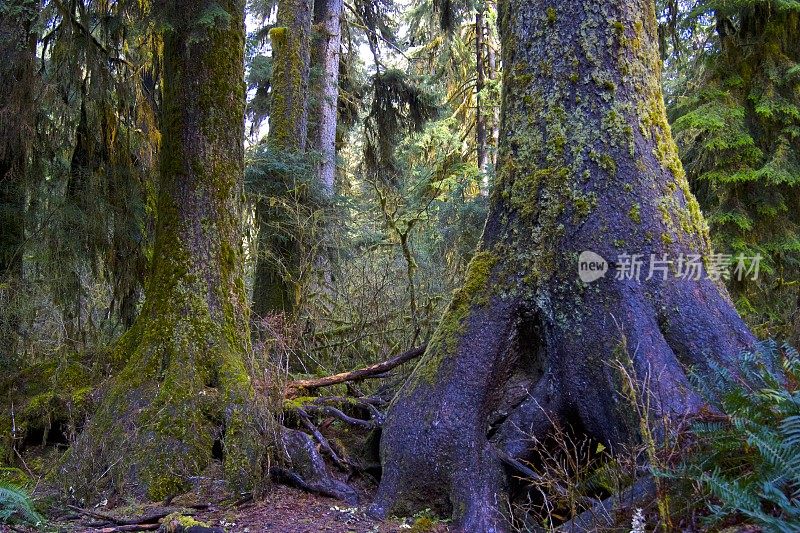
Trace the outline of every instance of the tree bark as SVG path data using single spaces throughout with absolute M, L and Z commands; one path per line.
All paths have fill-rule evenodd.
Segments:
M 106 396 L 65 463 L 65 477 L 78 493 L 95 494 L 99 480 L 113 480 L 122 492 L 143 493 L 156 501 L 181 492 L 190 487 L 190 477 L 200 474 L 211 461 L 215 441 L 221 443 L 225 476 L 236 488 L 250 485 L 260 472 L 264 444 L 258 430 L 259 412 L 253 407 L 254 393 L 243 359 L 249 349 L 248 316 L 243 278 L 243 256 L 240 212 L 243 189 L 244 90 L 243 77 L 244 35 L 244 0 L 227 0 L 199 5 L 193 0 L 176 0 L 165 7 L 162 141 L 154 251 L 146 282 L 144 307 L 137 321 L 116 345 L 115 358 L 129 361 L 110 386 Z
M 277 154 L 305 153 L 308 134 L 311 20 L 311 9 L 310 0 L 279 0 L 278 5 L 278 19 L 276 25 L 270 32 L 273 50 L 272 97 L 269 122 L 268 145 Z M 291 313 L 296 306 L 299 287 L 298 249 L 299 245 L 288 224 L 284 230 L 279 233 L 274 230 L 286 216 L 279 206 L 271 205 L 269 198 L 261 198 L 256 204 L 256 220 L 259 230 L 258 256 L 254 282 L 252 309 L 256 319 L 280 312 Z M 288 184 L 292 177 L 276 175 L 268 177 L 277 184 L 284 180 Z
M 614 362 L 628 366 L 649 394 L 653 418 L 680 418 L 697 412 L 704 404 L 688 382 L 685 367 L 707 368 L 708 360 L 733 368 L 737 354 L 755 340 L 733 308 L 723 287 L 709 279 L 616 279 L 613 273 L 589 285 L 578 280 L 577 257 L 587 249 L 611 260 L 623 253 L 677 257 L 690 254 L 711 257 L 706 225 L 690 191 L 667 124 L 661 90 L 654 4 L 647 0 L 587 0 L 555 4 L 541 0 L 504 0 L 499 7 L 504 76 L 503 116 L 497 181 L 483 238 L 460 291 L 455 294 L 424 356 L 391 405 L 383 430 L 381 451 L 384 474 L 371 511 L 373 515 L 402 514 L 428 507 L 452 514 L 457 531 L 503 531 L 508 528 L 502 512 L 507 480 L 500 458 L 526 459 L 531 435 L 543 438 L 553 423 L 572 425 L 611 447 L 638 438 L 639 421 L 632 418 Z M 519 376 L 530 380 L 529 394 L 512 397 Z
M 24 182 L 30 146 L 34 131 L 34 118 L 35 72 L 34 68 L 36 44 L 36 34 L 33 30 L 38 16 L 38 2 L 31 0 L 11 0 L 0 6 L 0 49 L 3 59 L 0 63 L 0 279 L 7 277 L 17 280 L 22 279 L 25 208 Z
M 330 201 L 334 194 L 336 167 L 336 137 L 338 117 L 339 75 L 341 39 L 340 21 L 343 4 L 342 0 L 316 0 L 314 4 L 314 19 L 315 31 L 312 50 L 312 64 L 320 70 L 313 91 L 316 97 L 313 115 L 313 126 L 310 137 L 314 150 L 319 153 L 320 160 L 316 167 L 317 180 L 326 200 Z
M 486 117 L 483 110 L 481 100 L 483 91 L 485 87 L 485 68 L 484 64 L 485 56 L 484 33 L 485 27 L 483 7 L 479 7 L 476 13 L 475 22 L 476 50 L 476 132 L 477 158 L 478 168 L 481 173 L 485 175 L 487 168 L 487 130 Z M 488 195 L 488 185 L 484 180 L 482 187 L 482 192 Z

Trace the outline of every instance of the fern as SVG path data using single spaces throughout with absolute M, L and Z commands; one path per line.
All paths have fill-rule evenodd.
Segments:
M 759 345 L 756 350 L 741 355 L 738 372 L 729 372 L 712 363 L 710 375 L 693 377 L 698 389 L 710 403 L 728 416 L 727 422 L 697 422 L 692 431 L 698 444 L 696 451 L 686 462 L 671 473 L 670 477 L 684 477 L 700 485 L 713 497 L 708 502 L 709 522 L 715 523 L 737 516 L 761 526 L 767 531 L 800 532 L 800 411 L 800 358 L 796 349 L 786 345 L 779 347 L 775 342 L 769 341 Z
M 5 482 L 0 481 L 0 523 L 25 522 L 35 526 L 44 522 L 43 518 L 35 509 L 32 500 L 25 490 L 15 485 Z

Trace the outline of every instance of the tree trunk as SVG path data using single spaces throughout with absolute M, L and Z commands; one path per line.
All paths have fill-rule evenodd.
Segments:
M 334 194 L 334 186 L 336 170 L 336 137 L 338 113 L 339 79 L 339 69 L 341 40 L 340 21 L 343 4 L 342 0 L 316 0 L 314 4 L 314 13 L 315 33 L 312 51 L 312 62 L 320 71 L 313 91 L 316 97 L 312 131 L 310 140 L 315 151 L 319 153 L 320 160 L 317 165 L 316 173 L 318 183 L 326 200 L 330 201 Z
M 191 476 L 199 475 L 212 460 L 213 448 L 221 450 L 226 478 L 236 487 L 247 486 L 260 472 L 264 444 L 256 426 L 259 420 L 253 405 L 254 393 L 243 358 L 249 349 L 248 316 L 243 280 L 243 254 L 240 216 L 243 187 L 244 90 L 243 77 L 244 31 L 244 0 L 224 0 L 199 8 L 195 1 L 179 0 L 165 6 L 163 117 L 162 141 L 154 251 L 146 283 L 144 308 L 133 326 L 116 345 L 115 358 L 129 362 L 112 383 L 99 408 L 67 459 L 65 477 L 79 493 L 95 493 L 98 479 L 112 479 L 123 492 L 145 492 L 151 499 L 162 499 L 188 489 Z
M 485 27 L 483 10 L 479 7 L 476 13 L 475 24 L 476 48 L 476 136 L 478 169 L 485 176 L 487 169 L 487 130 L 486 117 L 483 110 L 481 100 L 483 91 L 485 87 L 485 75 L 484 60 L 485 56 L 484 45 L 484 33 Z M 488 195 L 488 184 L 484 179 L 482 186 L 482 192 Z
M 450 304 L 424 356 L 391 405 L 383 431 L 381 450 L 384 472 L 372 514 L 406 513 L 427 507 L 452 513 L 457 530 L 474 532 L 506 530 L 502 513 L 506 476 L 500 457 L 526 458 L 531 435 L 542 438 L 553 423 L 569 424 L 611 447 L 637 438 L 638 424 L 620 390 L 620 376 L 613 367 L 616 359 L 630 366 L 651 395 L 653 417 L 679 417 L 698 412 L 704 402 L 691 388 L 684 369 L 691 364 L 706 369 L 708 357 L 725 366 L 732 366 L 738 353 L 753 342 L 753 337 L 734 310 L 724 289 L 710 279 L 651 278 L 619 280 L 612 273 L 589 285 L 578 280 L 577 259 L 587 249 L 611 260 L 624 252 L 649 256 L 698 254 L 710 259 L 706 225 L 689 189 L 667 124 L 661 91 L 654 5 L 648 0 L 591 0 L 554 4 L 540 0 L 506 0 L 500 3 L 500 33 L 503 46 L 504 91 L 498 177 L 483 238 L 463 285 Z M 512 395 L 519 376 L 530 381 L 530 394 Z
M 491 159 L 494 166 L 497 166 L 497 157 L 499 140 L 500 126 L 500 111 L 498 105 L 493 105 L 492 121 L 491 126 L 492 150 L 492 155 Z M 487 39 L 489 39 L 486 47 L 487 51 L 488 73 L 489 80 L 495 80 L 497 76 L 497 67 L 496 54 L 492 42 L 494 40 L 489 38 L 493 35 L 488 21 L 485 21 Z
M 0 5 L 0 51 L 3 59 L 0 63 L 0 281 L 6 277 L 17 280 L 22 279 L 25 207 L 24 182 L 30 145 L 34 132 L 34 95 L 36 34 L 33 30 L 38 16 L 38 2 L 31 0 L 10 0 Z
M 310 0 L 279 0 L 278 5 L 278 18 L 276 26 L 270 32 L 273 51 L 272 96 L 269 123 L 268 146 L 277 154 L 296 154 L 305 152 L 308 133 L 308 116 L 310 57 L 311 13 Z M 259 249 L 254 282 L 252 309 L 256 319 L 278 312 L 292 312 L 298 300 L 299 281 L 298 276 L 299 245 L 289 224 L 285 223 L 286 213 L 280 206 L 271 205 L 269 198 L 261 198 L 256 205 L 256 220 L 259 230 Z M 269 178 L 277 184 L 285 180 L 289 188 L 292 176 L 275 175 Z M 277 226 L 281 226 L 281 232 L 276 231 Z

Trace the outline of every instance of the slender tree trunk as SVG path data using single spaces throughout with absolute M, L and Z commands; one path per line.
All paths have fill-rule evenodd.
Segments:
M 500 130 L 500 109 L 494 104 L 492 116 L 491 131 L 492 144 L 491 159 L 493 166 L 497 166 L 497 158 Z M 488 42 L 486 47 L 487 51 L 488 71 L 488 78 L 493 81 L 497 78 L 497 67 L 496 54 L 491 41 L 489 37 L 493 35 L 488 21 L 485 21 Z
M 22 280 L 25 207 L 24 184 L 30 145 L 34 132 L 34 118 L 35 72 L 34 68 L 36 40 L 36 34 L 33 29 L 38 16 L 38 3 L 34 0 L 9 0 L 0 5 L 0 52 L 3 58 L 0 62 L 0 280 L 7 276 L 15 280 Z
M 320 70 L 313 92 L 316 97 L 313 119 L 314 126 L 310 135 L 313 148 L 319 153 L 320 159 L 316 171 L 319 184 L 326 199 L 330 201 L 334 194 L 336 167 L 336 137 L 338 117 L 339 74 L 341 39 L 340 21 L 343 4 L 342 0 L 316 0 L 314 4 L 314 14 L 315 32 L 312 50 L 312 64 Z
M 487 171 L 487 129 L 486 118 L 481 101 L 483 92 L 485 88 L 485 52 L 484 39 L 485 25 L 483 8 L 480 6 L 476 13 L 475 24 L 476 58 L 476 132 L 477 158 L 478 168 L 484 177 Z M 482 192 L 488 195 L 488 184 L 484 179 L 482 186 Z
M 308 134 L 311 19 L 311 0 L 279 0 L 278 5 L 278 18 L 276 26 L 270 32 L 273 50 L 272 99 L 269 123 L 268 146 L 278 154 L 296 154 L 305 152 Z M 299 295 L 299 244 L 286 216 L 280 206 L 271 205 L 269 197 L 258 200 L 256 208 L 256 219 L 259 229 L 259 249 L 254 282 L 252 309 L 256 319 L 278 312 L 291 313 L 296 306 Z M 275 183 L 285 182 L 287 188 L 292 188 L 292 176 L 274 175 L 269 178 Z
M 554 4 L 543 0 L 505 0 L 500 3 L 500 33 L 503 44 L 504 98 L 498 176 L 482 241 L 459 292 L 455 294 L 423 358 L 393 401 L 383 430 L 381 452 L 384 471 L 372 514 L 406 513 L 426 507 L 452 513 L 456 530 L 474 532 L 507 530 L 502 511 L 507 481 L 501 458 L 527 459 L 531 436 L 545 437 L 552 423 L 569 424 L 611 447 L 637 438 L 639 425 L 623 395 L 615 363 L 626 365 L 649 391 L 653 417 L 680 418 L 698 412 L 704 404 L 687 379 L 685 367 L 708 368 L 709 359 L 733 369 L 738 353 L 755 340 L 733 308 L 723 287 L 706 277 L 675 278 L 680 255 L 697 254 L 710 261 L 707 228 L 688 186 L 667 124 L 661 90 L 654 4 L 648 0 L 586 0 Z M 621 264 L 623 252 L 676 260 L 666 278 L 617 279 L 613 271 L 590 285 L 578 279 L 578 256 L 588 250 Z M 509 386 L 511 376 L 529 381 L 529 394 Z
M 256 426 L 260 420 L 253 406 L 254 393 L 243 358 L 249 349 L 248 316 L 243 279 L 243 256 L 240 212 L 243 187 L 244 92 L 243 75 L 244 33 L 244 0 L 224 0 L 201 6 L 192 0 L 178 0 L 165 6 L 164 58 L 162 140 L 154 251 L 146 282 L 144 306 L 133 327 L 122 337 L 114 353 L 119 360 L 128 360 L 67 460 L 65 478 L 80 493 L 95 493 L 97 479 L 114 480 L 123 492 L 143 492 L 157 501 L 189 489 L 191 476 L 198 476 L 211 461 L 215 443 L 221 450 L 226 478 L 236 487 L 249 486 L 260 470 L 264 444 Z M 209 25 L 207 13 L 214 13 L 213 22 Z

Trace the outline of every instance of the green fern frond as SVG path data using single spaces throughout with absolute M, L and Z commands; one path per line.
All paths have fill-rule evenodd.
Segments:
M 25 490 L 12 484 L 5 482 L 0 482 L 0 523 L 9 523 L 13 521 L 19 521 L 28 523 L 32 525 L 38 525 L 44 522 L 43 517 L 35 510 L 34 505 L 30 497 Z

